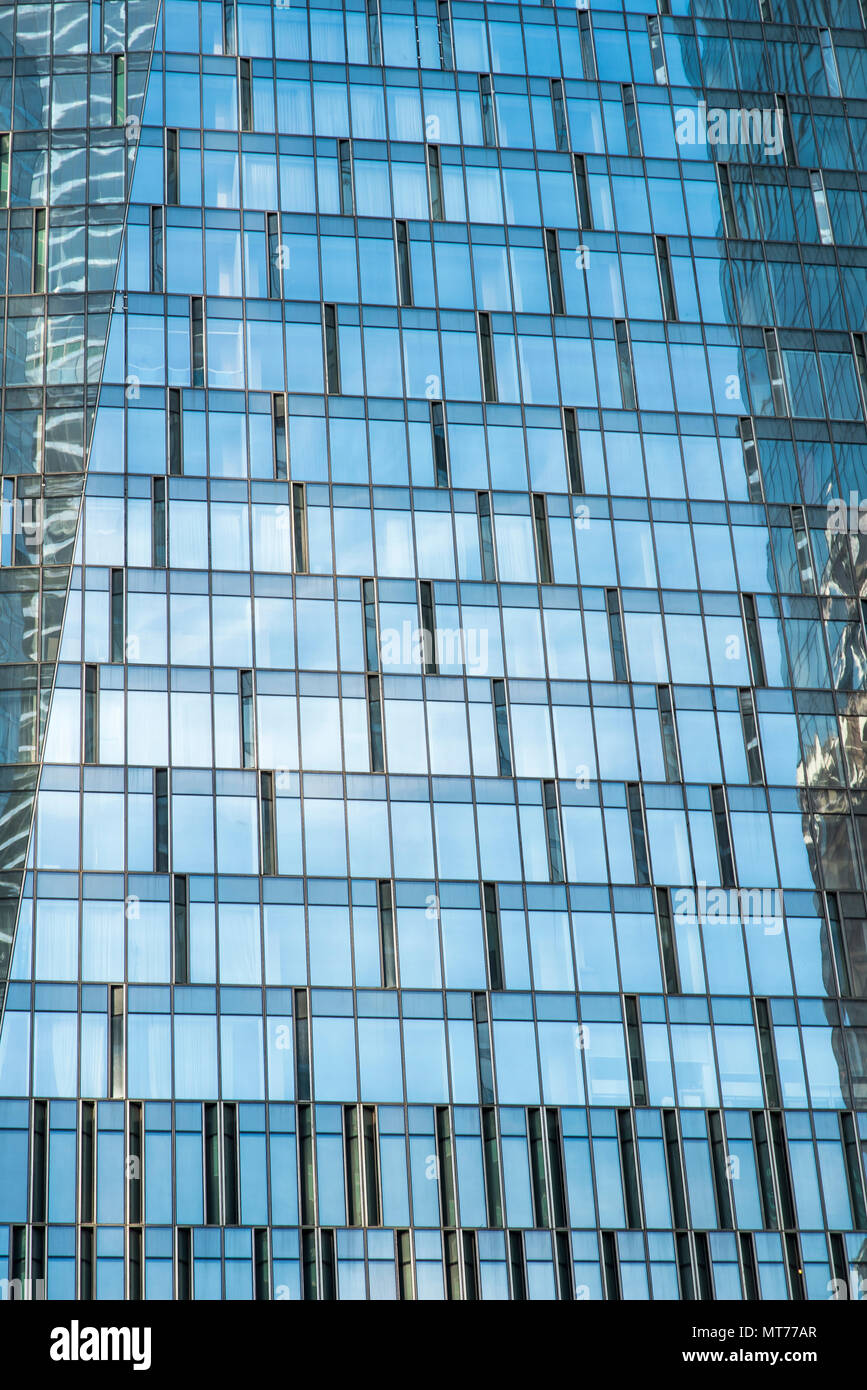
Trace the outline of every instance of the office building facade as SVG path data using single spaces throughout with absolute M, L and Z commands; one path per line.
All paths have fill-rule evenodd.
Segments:
M 6 1296 L 58 1299 L 793 1300 L 857 1296 L 867 1231 L 867 759 L 867 11 L 860 0 L 600 0 L 576 5 L 471 0 L 49 0 L 0 6 L 0 220 L 4 301 L 0 574 L 0 1265 Z

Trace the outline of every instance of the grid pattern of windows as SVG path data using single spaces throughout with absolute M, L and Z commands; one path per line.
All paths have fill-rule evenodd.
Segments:
M 48 0 L 0 8 L 0 271 L 5 337 L 0 446 L 0 1263 L 13 1292 L 63 1298 L 822 1299 L 867 1271 L 867 551 L 867 29 L 859 0 L 727 1 L 574 5 L 348 0 L 327 7 L 263 0 Z

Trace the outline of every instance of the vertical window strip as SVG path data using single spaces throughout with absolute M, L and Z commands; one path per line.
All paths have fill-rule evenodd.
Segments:
M 167 562 L 167 519 L 166 480 L 164 476 L 156 476 L 152 478 L 151 499 L 152 543 L 152 564 L 155 569 L 165 569 Z
M 395 230 L 397 257 L 399 300 L 401 307 L 413 307 L 413 295 L 408 222 L 398 219 L 395 223 Z
M 182 398 L 180 388 L 169 388 L 168 395 L 168 410 L 167 415 L 169 474 L 175 476 L 183 474 L 183 463 Z
M 308 543 L 308 527 L 306 489 L 306 484 L 292 482 L 292 502 L 293 536 L 295 568 L 296 573 L 306 574 L 309 568 Z
M 175 874 L 172 879 L 172 887 L 174 984 L 184 985 L 190 983 L 190 955 L 189 890 L 187 875 Z
M 244 768 L 254 768 L 256 759 L 255 738 L 254 681 L 252 670 L 239 670 L 239 701 L 241 748 L 241 761 Z
M 565 314 L 565 300 L 557 231 L 546 227 L 544 231 L 544 239 L 547 273 L 552 315 L 561 316 Z
M 390 880 L 379 880 L 377 890 L 382 988 L 397 988 L 397 962 L 394 921 L 393 889 Z
M 165 135 L 165 200 L 167 205 L 173 206 L 180 204 L 180 168 L 179 145 L 179 129 L 166 128 Z
M 577 409 L 570 407 L 563 407 L 563 419 L 567 465 L 570 491 L 576 495 L 583 495 L 585 490 L 577 413 Z
M 324 321 L 326 368 L 326 393 L 331 394 L 340 394 L 340 370 L 337 307 L 332 303 L 325 303 L 324 308 Z
M 154 768 L 154 864 L 156 873 L 167 873 L 169 866 L 169 789 L 167 768 Z
M 288 476 L 288 443 L 286 409 L 286 398 L 283 392 L 272 393 L 272 428 L 274 463 L 274 477 L 279 480 L 286 480 Z
M 98 762 L 99 732 L 99 667 L 88 664 L 84 668 L 83 733 L 83 746 L 82 761 L 89 764 Z
M 556 883 L 565 882 L 562 840 L 556 782 L 547 780 L 542 782 L 542 795 L 549 865 L 550 881 Z
M 758 449 L 753 420 L 749 417 L 740 417 L 738 424 L 748 488 L 749 500 L 754 503 L 762 503 L 764 499 L 764 491 Z

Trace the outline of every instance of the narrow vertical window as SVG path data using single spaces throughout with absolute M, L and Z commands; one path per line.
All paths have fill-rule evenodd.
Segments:
M 307 1103 L 298 1106 L 298 1155 L 301 1193 L 300 1214 L 302 1225 L 311 1226 L 315 1223 L 316 1210 L 315 1177 L 315 1156 L 311 1105 Z M 307 1021 L 305 1017 L 305 1030 Z
M 341 215 L 352 216 L 354 212 L 354 200 L 351 144 L 348 139 L 339 139 L 338 144 L 339 191 Z
M 726 238 L 737 238 L 739 234 L 738 220 L 732 192 L 730 174 L 728 164 L 720 163 L 716 165 L 723 221 L 723 233 Z
M 239 670 L 240 727 L 242 767 L 249 768 L 255 766 L 255 721 L 253 675 L 252 670 Z
M 273 771 L 260 771 L 259 778 L 260 834 L 261 850 L 261 869 L 263 876 L 274 877 L 277 873 L 277 860 L 274 775 Z
M 607 589 L 606 594 L 606 603 L 614 679 L 618 681 L 629 681 L 619 592 L 615 589 Z
M 768 1116 L 770 1139 L 779 1199 L 781 1222 L 784 1229 L 793 1230 L 795 1223 L 794 1200 L 784 1122 L 781 1112 L 777 1109 L 769 1111 Z M 801 1261 L 796 1261 L 796 1267 Z
M 628 154 L 634 157 L 641 158 L 642 151 L 634 87 L 630 84 L 621 84 L 621 90 Z
M 827 28 L 819 28 L 819 37 L 823 66 L 828 86 L 829 95 L 833 97 L 842 97 L 842 91 L 832 32 Z
M 566 457 L 570 491 L 577 495 L 584 495 L 584 483 L 579 431 L 576 408 L 564 407 L 563 412 L 563 421 Z
M 766 998 L 756 998 L 754 1002 L 760 1055 L 766 1098 L 769 1107 L 777 1107 L 781 1104 L 779 1078 L 775 1054 L 769 1002 Z
M 343 1106 L 343 1129 L 347 1223 L 351 1228 L 364 1225 L 364 1217 L 362 1201 L 362 1166 L 358 1108 L 357 1103 Z
M 95 1101 L 81 1101 L 79 1180 L 79 1215 L 82 1225 L 88 1225 L 94 1220 L 95 1204 L 95 1146 L 96 1142 L 95 1121 Z
M 637 884 L 648 884 L 650 880 L 649 862 L 644 821 L 644 812 L 641 785 L 637 783 L 628 783 L 627 788 L 627 806 L 629 818 L 636 877 Z
M 798 1235 L 793 1231 L 787 1231 L 783 1238 L 790 1295 L 792 1301 L 803 1301 L 807 1298 L 803 1269 L 803 1257 L 800 1251 Z
M 816 583 L 805 511 L 803 505 L 793 505 L 790 509 L 790 513 L 798 570 L 800 589 L 803 594 L 816 594 Z
M 95 763 L 98 759 L 98 744 L 99 732 L 98 723 L 99 701 L 99 672 L 97 666 L 88 664 L 84 668 L 83 749 L 83 763 Z
M 30 1183 L 31 1187 L 31 1220 L 35 1223 L 46 1222 L 47 1207 L 48 1161 L 48 1109 L 46 1100 L 34 1100 L 33 1105 L 33 1141 L 31 1155 Z
M 655 236 L 654 240 L 663 312 L 664 318 L 668 321 L 674 321 L 678 318 L 668 240 L 666 236 Z
M 368 42 L 370 65 L 377 66 L 381 65 L 381 48 L 379 6 L 378 0 L 367 0 L 366 7 Z
M 492 991 L 499 991 L 505 989 L 503 965 L 503 958 L 499 911 L 496 884 L 487 881 L 483 886 L 485 941 L 488 967 L 489 986 Z
M 614 334 L 623 409 L 636 410 L 636 397 L 629 339 L 628 325 L 625 320 L 614 320 Z
M 47 231 L 48 213 L 46 208 L 36 208 L 33 213 L 33 233 L 31 291 L 35 294 L 44 294 L 46 290 L 47 244 Z
M 651 63 L 653 70 L 655 83 L 659 85 L 667 85 L 668 79 L 665 57 L 663 38 L 659 18 L 655 16 L 648 16 L 647 21 Z
M 813 170 L 810 174 L 810 184 L 821 245 L 834 245 L 834 238 L 824 181 L 822 170 Z
M 409 1230 L 397 1230 L 396 1235 L 397 1259 L 398 1299 L 403 1301 L 414 1300 L 411 1238 Z
M 260 1228 L 253 1231 L 254 1287 L 254 1300 L 259 1301 L 269 1301 L 271 1296 L 270 1282 L 269 1233 L 267 1228 Z
M 151 293 L 162 294 L 164 289 L 164 210 L 162 206 L 152 206 L 150 210 Z
M 544 240 L 547 272 L 552 314 L 558 316 L 565 314 L 565 301 L 557 231 L 545 228 L 544 233 Z
M 446 1296 L 449 1301 L 459 1300 L 461 1296 L 461 1269 L 460 1265 L 458 1235 L 454 1230 L 443 1231 L 443 1236 Z
M 787 96 L 782 93 L 776 93 L 775 101 L 776 120 L 781 143 L 784 153 L 786 162 L 791 166 L 796 166 L 798 162 L 797 151 L 794 143 Z
M 9 133 L 1 133 L 0 138 L 0 208 L 8 207 L 10 192 L 10 163 L 11 137 Z
M 565 1168 L 563 1158 L 562 1128 L 559 1109 L 549 1106 L 544 1112 L 550 1191 L 551 1224 L 556 1228 L 566 1228 L 568 1224 L 566 1197 Z
M 362 582 L 362 596 L 364 619 L 365 649 L 365 669 L 369 672 L 377 672 L 379 668 L 379 649 L 376 607 L 375 580 L 365 578 Z
M 125 595 L 124 572 L 121 568 L 110 569 L 110 649 L 112 662 L 123 662 L 125 654 Z
M 238 1141 L 237 1104 L 224 1102 L 222 1106 L 223 1126 L 222 1154 L 223 1158 L 223 1194 L 224 1200 L 223 1223 L 228 1226 L 237 1225 L 239 1220 Z
M 223 0 L 223 55 L 232 55 L 236 52 L 235 29 L 235 0 Z
M 749 779 L 751 785 L 761 785 L 764 781 L 759 733 L 753 693 L 751 688 L 741 688 L 738 693 Z
M 190 975 L 189 889 L 186 875 L 175 874 L 172 879 L 173 945 L 173 956 L 174 984 L 184 985 L 189 983 Z
M 544 494 L 533 494 L 532 500 L 534 531 L 540 580 L 541 584 L 549 584 L 553 582 L 553 575 L 549 527 L 545 498 Z
M 434 598 L 432 581 L 419 581 L 419 591 L 421 622 L 421 632 L 423 667 L 424 674 L 433 675 L 437 674 L 438 662 Z
M 95 1292 L 94 1232 L 92 1226 L 81 1226 L 79 1240 L 79 1301 L 93 1301 Z
M 573 154 L 573 170 L 580 229 L 585 230 L 592 230 L 593 223 L 585 156 L 581 154 Z
M 714 826 L 720 869 L 722 886 L 728 888 L 735 887 L 734 865 L 724 788 L 719 785 L 711 787 L 711 798 Z
M 622 1297 L 619 1274 L 619 1270 L 616 1233 L 612 1231 L 601 1231 L 602 1259 L 602 1269 L 604 1296 L 607 1301 L 620 1301 Z
M 430 405 L 432 440 L 434 461 L 435 483 L 438 488 L 447 488 L 449 484 L 449 477 L 446 430 L 445 426 L 444 407 L 442 401 L 432 401 Z
M 595 80 L 597 76 L 595 53 L 590 16 L 586 10 L 579 10 L 578 17 L 579 40 L 582 65 L 582 75 L 585 80 Z
M 627 1038 L 632 1085 L 633 1101 L 636 1106 L 646 1106 L 648 1102 L 646 1076 L 638 1001 L 635 995 L 624 996 L 624 1004 Z
M 426 155 L 431 215 L 432 221 L 444 221 L 444 202 L 439 147 L 429 143 L 426 147 Z
M 274 474 L 276 479 L 283 480 L 288 479 L 288 458 L 286 412 L 286 399 L 284 394 L 280 392 L 272 393 L 272 430 L 274 465 Z
M 761 503 L 764 499 L 763 487 L 758 450 L 753 421 L 751 417 L 741 417 L 738 422 L 739 434 L 742 448 L 750 502 Z
M 240 58 L 238 64 L 240 127 L 241 132 L 253 132 L 253 107 L 251 62 L 250 58 Z
M 109 1043 L 110 1055 L 109 1078 L 109 1093 L 111 1098 L 121 1098 L 124 1091 L 124 1024 L 125 1020 L 124 999 L 124 990 L 122 985 L 109 986 Z
M 495 1099 L 494 1090 L 492 1052 L 490 1026 L 486 994 L 480 991 L 473 994 L 473 1010 L 480 1097 L 483 1105 L 492 1105 Z
M 308 536 L 306 490 L 306 484 L 293 482 L 292 491 L 293 536 L 295 560 L 295 572 L 300 573 L 308 573 Z
M 483 140 L 484 146 L 496 146 L 496 135 L 494 111 L 492 81 L 489 74 L 479 74 L 479 90 Z
M 560 152 L 568 152 L 569 145 L 566 108 L 562 78 L 551 78 L 551 96 L 553 120 L 556 149 Z
M 143 1143 L 143 1107 L 142 1102 L 131 1101 L 129 1105 L 128 1122 L 128 1218 L 131 1223 L 137 1224 L 141 1222 L 143 1214 L 142 1191 L 142 1168 L 144 1156 Z
M 681 992 L 678 964 L 669 892 L 667 888 L 654 888 L 654 901 L 660 944 L 665 992 L 669 994 L 677 994 Z
M 738 1236 L 738 1242 L 743 1276 L 744 1294 L 746 1300 L 757 1301 L 760 1297 L 758 1278 L 758 1269 L 752 1232 L 741 1232 Z
M 497 403 L 497 390 L 491 317 L 489 313 L 480 311 L 477 313 L 484 401 L 490 403 Z
M 839 996 L 843 998 L 852 997 L 851 977 L 849 966 L 848 954 L 840 909 L 839 897 L 836 892 L 826 892 L 825 897 L 827 918 L 831 943 L 832 954 L 836 969 Z
M 508 714 L 506 698 L 505 683 L 502 679 L 493 679 L 492 688 L 498 763 L 498 775 L 502 777 L 512 777 L 512 765 Z
M 718 1216 L 718 1225 L 721 1230 L 732 1230 L 734 1226 L 729 1174 L 730 1170 L 726 1148 L 721 1113 L 717 1110 L 708 1111 L 708 1124 L 715 1198 Z
M 268 270 L 268 293 L 270 298 L 278 299 L 282 297 L 282 253 L 280 241 L 280 230 L 278 213 L 266 213 L 266 231 Z
M 378 1129 L 376 1108 L 372 1105 L 362 1105 L 361 1110 L 364 1193 L 366 1225 L 377 1226 L 381 1224 L 381 1214 Z
M 478 1264 L 478 1252 L 476 1231 L 471 1230 L 462 1232 L 463 1271 L 464 1275 L 464 1296 L 466 1301 L 477 1301 L 480 1295 L 479 1291 L 480 1287 Z
M 625 1199 L 627 1229 L 640 1229 L 642 1224 L 635 1137 L 633 1130 L 631 1112 L 627 1110 L 618 1110 L 617 1115 L 618 1138 Z
M 789 411 L 785 384 L 783 374 L 782 357 L 780 351 L 776 330 L 772 328 L 765 328 L 764 333 L 764 340 L 767 366 L 775 415 L 779 417 L 788 415 Z
M 167 128 L 165 134 L 165 200 L 167 205 L 179 205 L 180 199 L 179 130 Z
M 494 582 L 496 576 L 495 571 L 493 538 L 490 494 L 486 491 L 477 493 L 477 510 L 479 526 L 482 580 L 486 582 Z
M 383 732 L 380 687 L 379 676 L 369 675 L 367 682 L 367 696 L 370 744 L 371 772 L 384 772 Z
M 298 1100 L 302 1102 L 309 1101 L 311 1094 L 311 1061 L 310 1028 L 308 998 L 306 988 L 295 989 L 293 1006 L 295 1053 L 296 1089 Z M 302 1221 L 307 1222 L 307 1217 L 302 1214 Z
M 853 332 L 852 336 L 853 352 L 862 399 L 862 408 L 867 418 L 867 335 L 860 332 Z
M 169 388 L 168 395 L 168 413 L 167 411 L 169 473 L 174 476 L 181 475 L 183 471 L 182 399 L 180 388 Z
M 326 366 L 326 390 L 328 394 L 340 394 L 340 375 L 337 306 L 332 303 L 326 303 L 324 307 L 324 319 Z
M 437 11 L 441 59 L 442 70 L 452 70 L 454 65 L 450 11 L 448 0 L 438 0 Z
M 773 12 L 771 0 L 758 0 L 758 9 L 761 22 L 766 23 L 773 23 Z
M 169 813 L 168 768 L 154 768 L 154 861 L 155 873 L 168 873 L 169 861 Z
M 456 1224 L 456 1193 L 453 1157 L 453 1145 L 450 1115 L 448 1106 L 436 1106 L 435 1123 L 439 1192 L 442 1224 L 444 1228 L 454 1228 Z
M 503 1225 L 503 1200 L 500 1159 L 496 1120 L 496 1109 L 493 1105 L 482 1107 L 483 1164 L 487 1215 L 489 1226 L 494 1229 L 501 1229 Z
M 112 125 L 116 127 L 123 127 L 126 117 L 126 65 L 125 56 L 121 54 L 115 54 L 112 58 Z
M 764 687 L 766 683 L 765 672 L 757 613 L 755 595 L 744 593 L 742 597 L 743 613 L 752 685 L 756 687 Z
M 397 966 L 394 923 L 393 890 L 390 880 L 379 880 L 377 893 L 380 947 L 381 975 L 383 988 L 397 988 Z
M 395 224 L 398 278 L 399 300 L 401 307 L 411 307 L 413 303 L 413 295 L 409 241 L 408 222 L 399 219 Z
M 191 342 L 191 379 L 193 387 L 203 387 L 205 383 L 205 345 L 204 322 L 204 302 L 201 296 L 192 296 L 190 302 Z
M 542 795 L 549 865 L 550 881 L 557 883 L 565 881 L 559 811 L 556 786 L 556 782 L 547 780 L 542 782 Z
M 164 476 L 152 477 L 151 500 L 152 544 L 152 563 L 154 568 L 165 568 L 167 560 L 167 521 L 166 498 L 166 480 Z
M 665 775 L 665 780 L 670 783 L 678 782 L 680 778 L 680 770 L 676 732 L 670 686 L 660 684 L 657 688 L 657 698 Z
M 676 1113 L 672 1110 L 664 1110 L 662 1114 L 667 1171 L 674 1229 L 684 1230 L 687 1226 L 687 1206 L 682 1153 Z
M 541 1111 L 538 1107 L 529 1107 L 527 1115 L 532 1204 L 533 1204 L 534 1227 L 546 1227 L 550 1225 L 546 1169 Z
M 864 1172 L 860 1146 L 854 1118 L 851 1112 L 843 1111 L 839 1117 L 848 1188 L 856 1230 L 863 1231 L 867 1228 L 867 1205 L 865 1205 Z

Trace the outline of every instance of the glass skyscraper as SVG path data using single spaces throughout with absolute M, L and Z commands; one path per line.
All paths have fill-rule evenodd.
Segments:
M 867 1272 L 867 632 L 867 5 L 864 0 L 526 0 L 49 0 L 0 5 L 0 269 L 5 331 L 0 450 L 0 1286 L 5 1296 L 58 1299 L 789 1300 L 855 1297 Z

